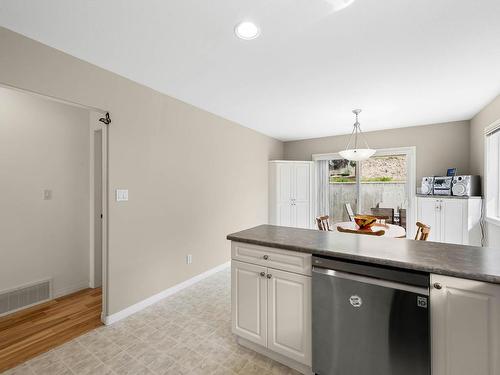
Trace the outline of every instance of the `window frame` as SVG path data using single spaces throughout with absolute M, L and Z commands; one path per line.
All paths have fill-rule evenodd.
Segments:
M 407 222 L 412 223 L 416 222 L 416 146 L 410 146 L 408 147 L 402 147 L 378 149 L 376 151 L 375 156 L 405 155 L 407 159 L 407 181 L 406 183 L 408 195 Z M 343 159 L 337 152 L 331 152 L 333 153 L 312 154 L 312 161 L 324 160 Z M 415 234 L 415 227 L 410 225 L 411 226 L 407 226 L 407 238 L 413 238 Z M 358 168 L 360 167 L 359 163 L 356 163 L 356 177 L 357 183 L 360 183 L 361 174 Z M 359 190 L 357 200 L 360 201 L 360 192 Z
M 485 128 L 484 135 L 484 178 L 485 218 L 487 222 L 495 225 L 500 226 L 500 119 Z M 491 151 L 492 136 L 496 137 L 496 150 Z M 491 164 L 491 154 L 497 158 L 496 165 L 492 167 Z M 491 176 L 491 168 L 495 168 L 497 175 L 495 176 Z M 492 189 L 497 196 L 492 197 L 490 196 Z

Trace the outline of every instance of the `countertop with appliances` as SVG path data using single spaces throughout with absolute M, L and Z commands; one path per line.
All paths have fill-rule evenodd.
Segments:
M 239 242 L 301 252 L 315 255 L 395 267 L 403 269 L 427 272 L 435 274 L 500 284 L 500 249 L 475 247 L 476 246 L 456 245 L 425 241 L 416 241 L 405 239 L 396 239 L 332 232 L 267 225 L 262 225 L 250 229 L 228 235 L 227 239 Z
M 449 196 L 443 195 L 423 194 L 416 194 L 416 197 L 427 198 L 446 199 L 482 199 L 482 197 L 480 196 L 463 196 L 447 195 Z

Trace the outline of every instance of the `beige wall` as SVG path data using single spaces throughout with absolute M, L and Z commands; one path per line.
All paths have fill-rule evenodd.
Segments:
M 88 105 L 109 110 L 113 121 L 109 129 L 109 312 L 114 313 L 180 282 L 229 260 L 230 248 L 225 236 L 232 231 L 267 222 L 267 160 L 283 157 L 283 144 L 280 142 L 162 94 L 7 30 L 0 28 L 0 82 Z M 129 202 L 114 202 L 113 193 L 116 188 L 129 189 Z M 185 254 L 193 254 L 193 264 L 185 265 Z
M 424 176 L 442 175 L 446 174 L 447 168 L 454 167 L 458 168 L 458 173 L 469 174 L 469 120 L 449 123 L 428 125 L 370 132 L 365 133 L 369 146 L 377 149 L 410 146 L 416 146 L 416 165 L 417 183 Z M 343 135 L 298 141 L 286 142 L 284 150 L 286 160 L 311 160 L 311 154 L 337 152 L 345 149 L 349 135 Z
M 490 103 L 471 119 L 470 135 L 471 143 L 470 165 L 472 173 L 477 174 L 484 175 L 484 129 L 500 118 L 500 96 L 499 96 Z
M 500 96 L 495 99 L 472 118 L 470 132 L 471 145 L 470 164 L 472 173 L 484 176 L 484 129 L 491 124 L 500 118 Z M 494 247 L 500 248 L 500 228 L 496 225 L 487 223 L 486 229 L 488 240 L 488 245 Z
M 1 183 L 0 206 L 0 247 L 1 251 L 0 272 L 0 290 L 5 290 L 50 278 L 54 279 L 53 290 L 56 297 L 88 286 L 89 276 L 89 111 L 62 104 L 39 97 L 0 87 L 0 179 Z M 52 199 L 44 200 L 44 189 L 52 190 Z

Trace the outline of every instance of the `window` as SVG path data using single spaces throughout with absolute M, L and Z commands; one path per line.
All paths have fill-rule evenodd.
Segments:
M 500 129 L 497 128 L 493 131 L 487 132 L 486 137 L 486 214 L 489 221 L 494 222 L 500 225 Z
M 368 160 L 360 162 L 347 161 L 338 154 L 334 153 L 313 155 L 313 160 L 316 161 L 317 187 L 316 194 L 317 198 L 316 211 L 318 216 L 329 215 L 332 224 L 349 220 L 346 207 L 347 203 L 354 213 L 370 213 L 379 209 L 393 209 L 394 213 L 393 219 L 395 224 L 406 226 L 406 222 L 414 222 L 415 210 L 415 151 L 414 146 L 388 149 L 379 149 L 373 157 Z M 410 238 L 413 234 L 414 229 L 412 225 L 408 229 Z

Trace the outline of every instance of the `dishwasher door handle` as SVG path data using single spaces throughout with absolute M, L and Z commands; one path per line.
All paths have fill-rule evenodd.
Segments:
M 363 283 L 373 285 L 395 289 L 414 293 L 429 296 L 429 289 L 421 287 L 404 284 L 386 280 L 369 277 L 360 275 L 343 272 L 324 268 L 317 267 L 313 267 L 313 273 L 327 275 L 332 277 L 344 279 Z

